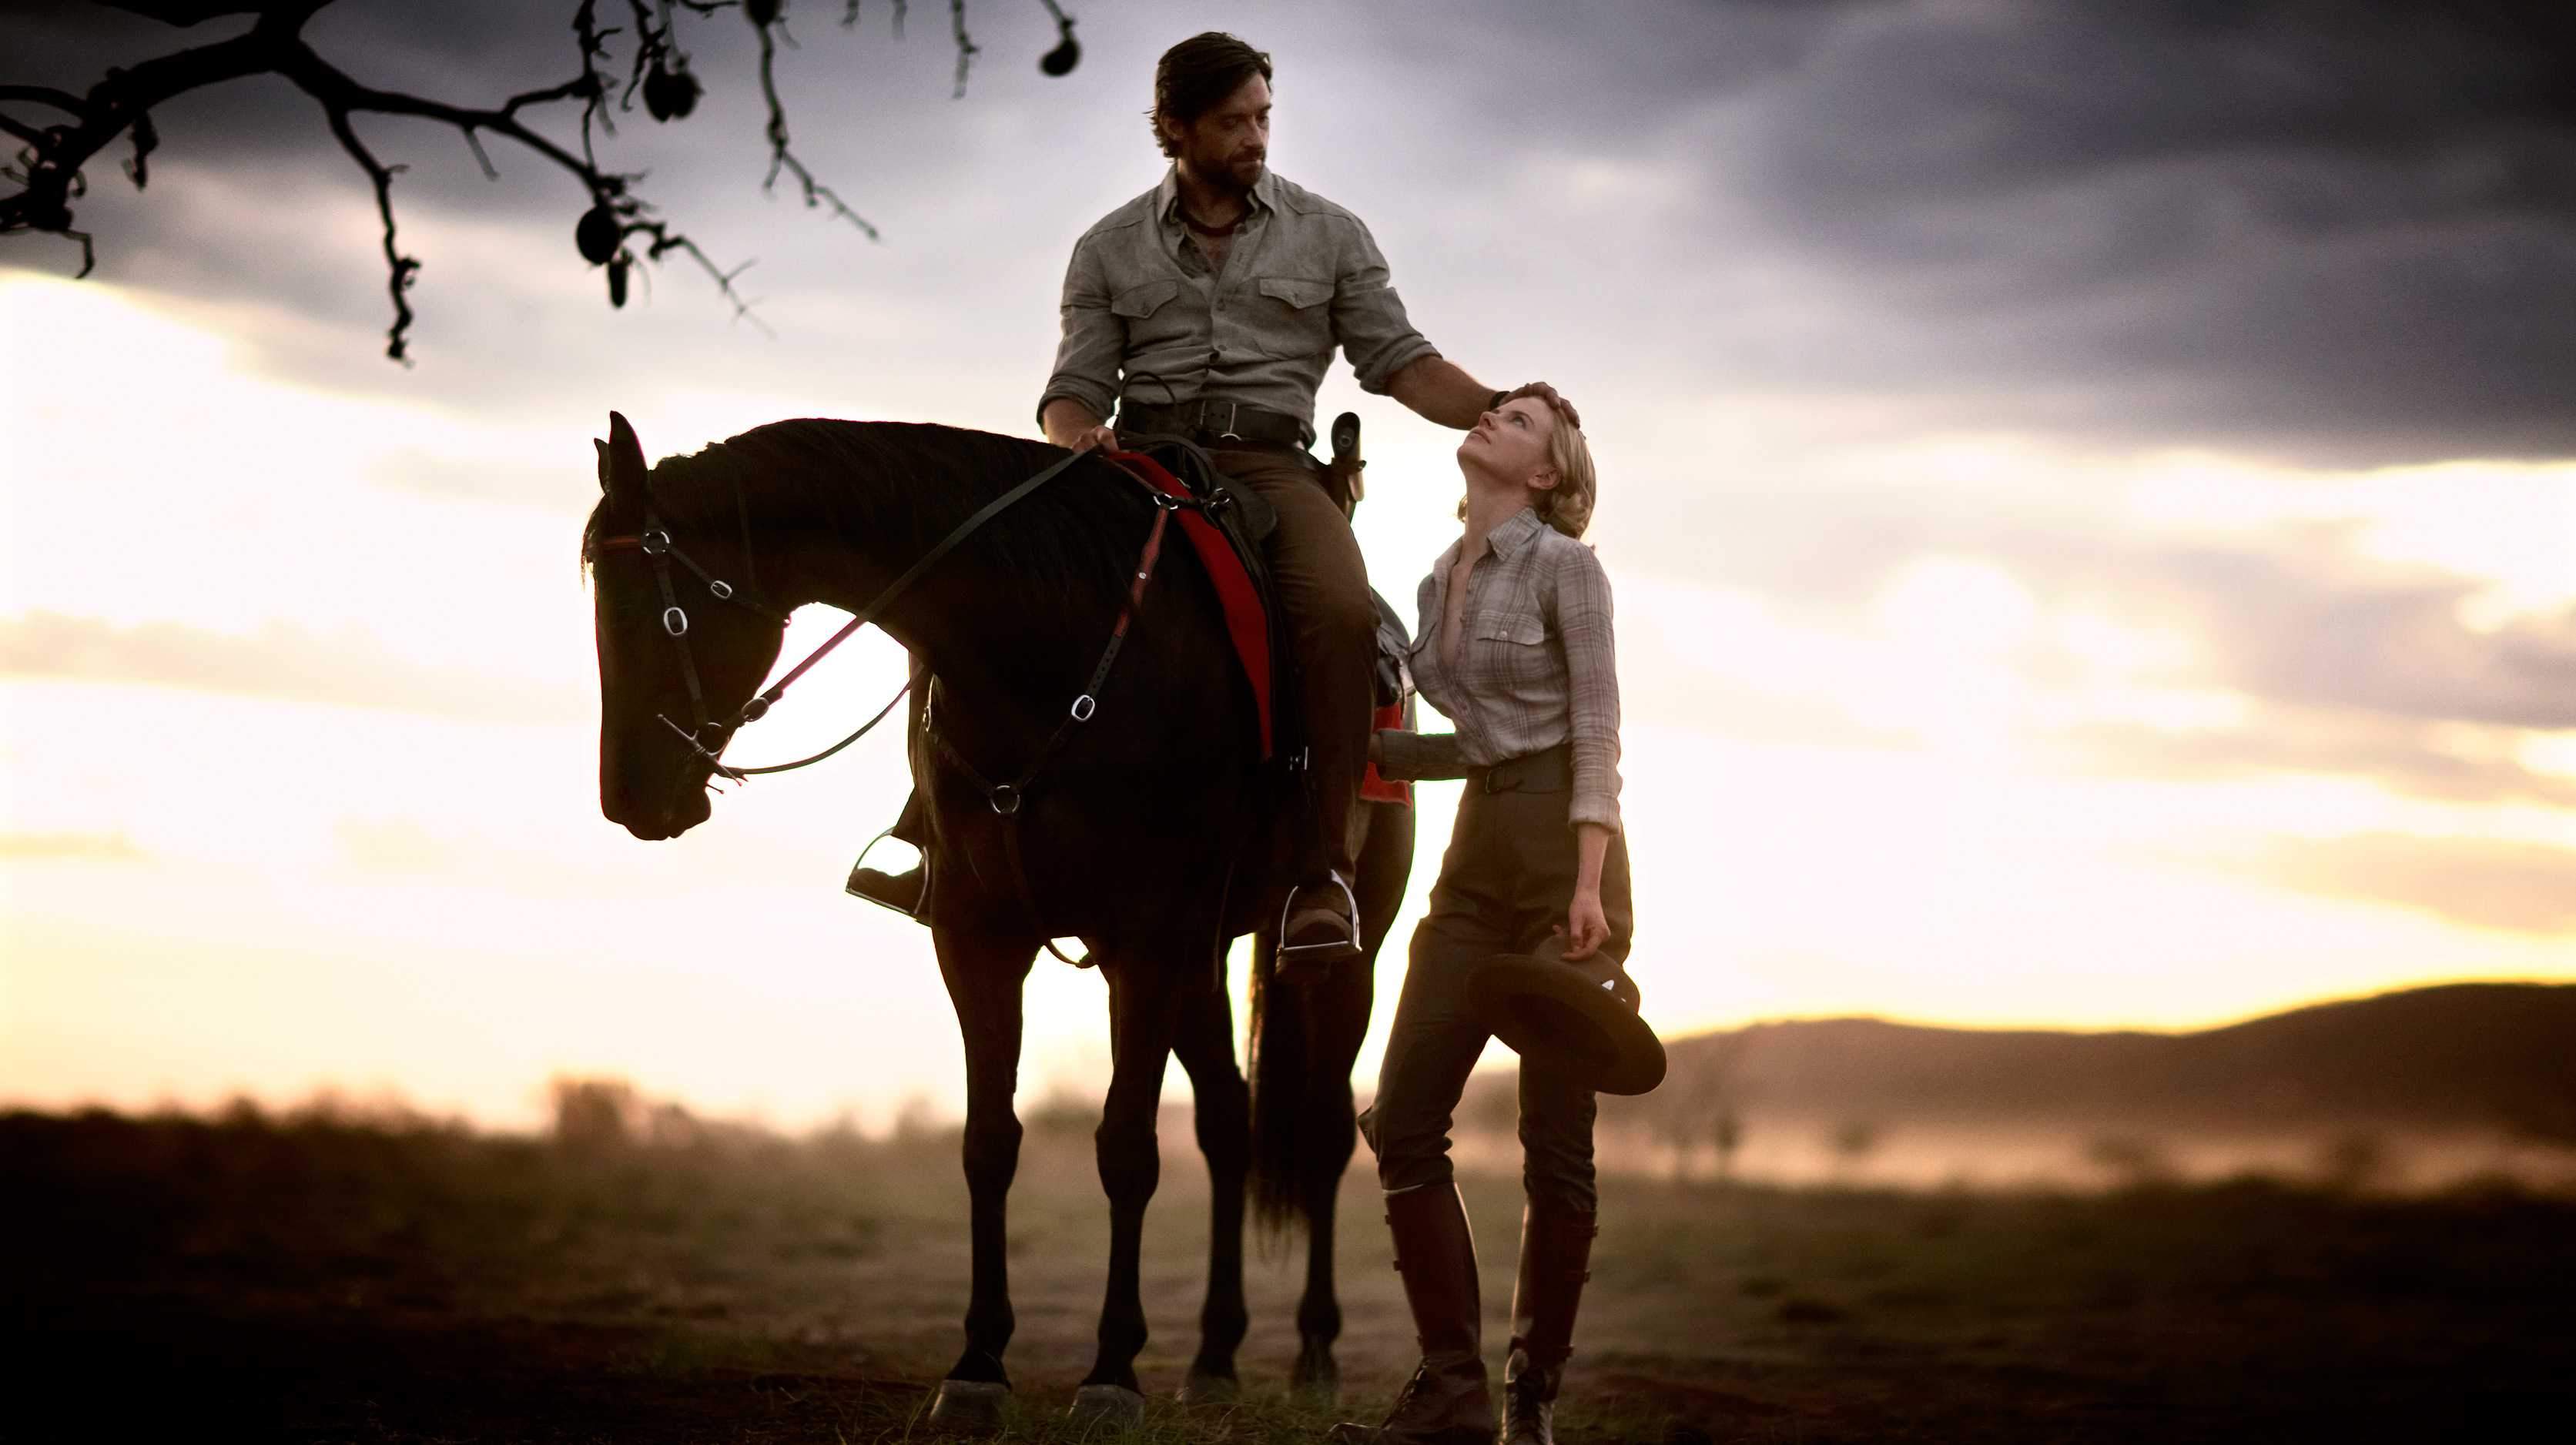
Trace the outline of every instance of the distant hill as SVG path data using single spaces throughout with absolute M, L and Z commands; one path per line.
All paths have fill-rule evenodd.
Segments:
M 1928 1027 L 1861 1018 L 1769 1023 L 1666 1041 L 1671 1070 L 1663 1089 L 1639 1099 L 1603 1098 L 1603 1125 L 1699 1136 L 1723 1109 L 1742 1117 L 2012 1125 L 2111 1124 L 2258 1131 L 2352 1121 L 2494 1131 L 2536 1142 L 2576 1144 L 2576 985 L 2458 983 L 2307 1007 L 2225 1027 L 2190 1033 L 2005 1031 Z M 1471 1124 L 1508 1127 L 1514 1110 L 1512 1077 L 1507 1072 L 1474 1078 L 1459 1117 Z

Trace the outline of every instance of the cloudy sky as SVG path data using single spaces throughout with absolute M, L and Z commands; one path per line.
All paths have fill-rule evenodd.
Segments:
M 1056 291 L 1073 237 L 1160 174 L 1141 116 L 1161 49 L 1211 22 L 1272 51 L 1278 66 L 1274 167 L 1366 219 L 1424 333 L 1491 385 L 1545 377 L 1580 403 L 1605 477 L 1595 540 L 1617 586 L 1641 981 L 1664 1031 L 1848 1011 L 1963 1024 L 2193 1027 L 2323 998 L 2460 977 L 2576 979 L 2576 31 L 2559 5 L 1913 0 L 1075 6 L 1085 60 L 1066 80 L 1037 73 L 1055 30 L 1039 4 L 976 0 L 965 98 L 941 5 L 860 7 L 804 2 L 778 70 L 798 153 L 882 238 L 761 189 L 767 153 L 749 29 L 730 13 L 680 28 L 708 98 L 684 124 L 625 115 L 603 155 L 742 282 L 754 323 L 683 261 L 650 272 L 621 312 L 571 242 L 586 196 L 566 174 L 494 137 L 492 182 L 453 128 L 361 117 L 395 181 L 402 249 L 421 258 L 408 368 L 382 356 L 390 316 L 371 189 L 306 98 L 272 76 L 170 102 L 143 193 L 102 155 L 78 210 L 100 267 L 54 236 L 0 238 L 0 482 L 8 556 L 0 584 L 0 1098 L 51 1105 L 384 1090 L 500 1125 L 531 1120 L 550 1072 L 618 1072 L 652 1092 L 791 1125 L 960 1097 L 955 1031 L 922 932 L 839 894 L 842 871 L 902 796 L 898 755 L 876 748 L 721 799 L 714 821 L 674 844 L 641 845 L 597 815 L 590 611 L 573 558 L 607 409 L 623 409 L 658 456 L 789 415 L 913 419 L 1024 433 L 1053 353 Z M 315 49 L 367 83 L 480 105 L 572 75 L 571 4 L 339 2 L 312 25 Z M 1399 602 L 1454 531 L 1454 436 L 1358 389 L 1342 368 L 1319 405 L 1363 414 L 1374 464 L 1360 531 L 1374 577 Z M 109 66 L 235 33 L 43 0 L 0 22 L 0 82 L 86 88 Z M 899 680 L 899 654 L 875 637 L 816 676 L 739 751 L 781 757 L 837 736 Z M 1033 978 L 1026 1080 L 1085 1080 L 1107 1057 L 1098 979 L 1047 962 Z M 1409 931 L 1457 797 L 1428 787 Z

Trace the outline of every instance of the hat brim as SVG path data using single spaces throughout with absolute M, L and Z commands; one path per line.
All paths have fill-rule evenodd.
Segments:
M 1553 948 L 1542 954 L 1494 954 L 1479 965 L 1469 988 L 1477 1012 L 1490 1031 L 1527 1060 L 1541 1060 L 1601 1093 L 1636 1096 L 1654 1090 L 1666 1075 L 1666 1056 L 1659 1039 L 1633 1007 L 1604 988 L 1586 969 L 1555 957 Z

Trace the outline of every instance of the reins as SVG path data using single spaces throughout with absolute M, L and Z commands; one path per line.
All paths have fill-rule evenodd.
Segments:
M 656 717 L 719 775 L 735 781 L 798 769 L 827 759 L 859 740 L 885 718 L 922 675 L 917 671 L 865 725 L 824 750 L 792 762 L 744 768 L 725 763 L 720 755 L 740 728 L 765 716 L 790 686 L 849 637 L 874 620 L 928 570 L 982 526 L 1065 471 L 1084 454 L 1072 453 L 1038 472 L 969 516 L 855 614 L 852 619 L 767 689 L 747 700 L 732 719 L 720 723 L 709 717 L 688 637 L 689 617 L 676 598 L 669 562 L 676 560 L 698 578 L 716 600 L 740 606 L 785 628 L 785 613 L 747 600 L 742 591 L 712 574 L 677 546 L 648 501 L 644 529 L 636 535 L 605 538 L 594 544 L 597 552 L 635 548 L 651 559 L 663 607 L 660 622 L 677 647 L 696 726 L 686 729 L 659 712 Z M 738 475 L 734 484 L 747 575 L 756 576 L 746 502 Z M 701 734 L 712 730 L 724 734 L 713 749 Z

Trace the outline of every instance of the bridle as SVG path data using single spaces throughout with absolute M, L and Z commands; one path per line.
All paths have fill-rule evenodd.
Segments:
M 691 647 L 689 614 L 678 603 L 671 565 L 675 561 L 695 575 L 714 599 L 744 608 L 784 628 L 786 614 L 750 600 L 740 590 L 709 572 L 675 544 L 649 499 L 641 532 L 599 540 L 593 554 L 632 547 L 651 560 L 663 608 L 659 622 L 678 650 L 695 724 L 685 729 L 662 712 L 655 716 L 717 774 L 735 781 L 810 766 L 843 750 L 874 729 L 927 673 L 917 668 L 891 700 L 856 731 L 820 752 L 792 762 L 756 767 L 729 766 L 720 755 L 741 727 L 764 716 L 794 682 L 849 636 L 875 619 L 915 581 L 975 531 L 1065 471 L 1085 453 L 1074 452 L 1058 460 L 969 516 L 888 585 L 847 623 L 773 685 L 750 698 L 730 721 L 709 718 Z M 1140 487 L 1155 513 L 1110 636 L 1082 691 L 1021 770 L 1006 781 L 994 782 L 977 769 L 923 714 L 925 739 L 974 785 L 1000 820 L 1012 879 L 1032 922 L 1043 921 L 1020 849 L 1018 822 L 1031 782 L 1077 728 L 1089 722 L 1154 571 L 1172 514 L 1191 509 L 1211 518 L 1233 501 L 1222 489 L 1202 495 L 1167 492 L 1121 465 L 1111 469 Z M 755 577 L 747 505 L 737 476 L 734 489 L 747 576 Z M 1138 438 L 1177 442 L 1210 474 L 1214 470 L 1196 446 L 1178 438 Z M 1046 950 L 1070 963 L 1054 944 L 1046 939 Z M 675 791 L 687 775 L 674 777 Z
M 858 741 L 877 726 L 925 675 L 917 669 L 888 703 L 855 731 L 822 751 L 790 762 L 760 766 L 726 764 L 721 755 L 741 728 L 764 717 L 789 687 L 855 632 L 877 619 L 928 570 L 980 528 L 1070 468 L 1084 453 L 1071 453 L 1014 486 L 960 523 L 866 604 L 844 626 L 768 688 L 748 699 L 730 720 L 711 718 L 690 641 L 691 618 L 679 601 L 672 563 L 687 569 L 716 602 L 738 606 L 784 629 L 786 612 L 751 599 L 750 591 L 715 575 L 676 544 L 649 497 L 641 531 L 599 539 L 594 554 L 634 548 L 650 560 L 662 608 L 658 621 L 676 648 L 691 707 L 691 726 L 684 727 L 662 711 L 655 716 L 717 775 L 735 781 L 798 769 L 823 761 Z M 1096 692 L 1118 650 L 1144 579 L 1140 575 L 1087 691 L 1075 703 L 1066 724 L 1087 721 L 1096 707 Z M 1158 511 L 1143 571 L 1149 571 L 1168 513 L 1196 500 L 1172 498 L 1133 478 L 1153 501 Z M 738 476 L 734 488 L 747 578 L 756 582 L 747 506 Z M 1025 773 L 1012 783 L 986 790 L 1008 800 L 1012 812 L 1028 779 Z M 1067 728 L 1062 725 L 1040 756 L 1051 753 Z

